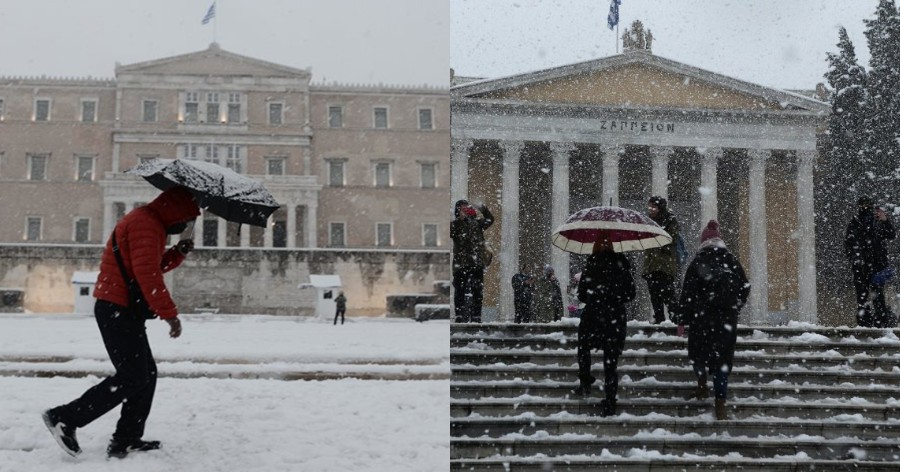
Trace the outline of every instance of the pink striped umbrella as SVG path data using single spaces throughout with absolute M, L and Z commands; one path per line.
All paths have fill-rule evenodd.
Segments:
M 604 230 L 608 232 L 613 243 L 614 252 L 638 251 L 663 246 L 672 243 L 672 237 L 662 228 L 646 215 L 637 211 L 619 207 L 601 206 L 583 209 L 570 216 L 565 223 L 555 230 L 551 237 L 552 244 L 565 251 L 578 254 L 590 254 L 600 231 Z

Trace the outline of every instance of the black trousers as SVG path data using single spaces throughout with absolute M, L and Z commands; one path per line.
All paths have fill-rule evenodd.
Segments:
M 113 436 L 114 440 L 140 439 L 143 435 L 146 421 L 151 409 L 157 378 L 157 371 L 146 333 L 144 319 L 133 317 L 125 308 L 99 299 L 95 305 L 95 316 L 105 346 L 116 372 L 88 390 L 79 398 L 54 410 L 66 424 L 79 428 L 85 426 L 122 403 L 121 415 Z
M 344 324 L 344 318 L 345 312 L 346 310 L 341 308 L 337 308 L 334 320 L 334 325 L 338 324 L 337 323 L 338 318 L 340 315 L 341 323 L 342 324 Z
M 514 323 L 530 323 L 534 320 L 533 311 L 532 298 L 514 297 Z
M 602 309 L 590 306 L 586 307 L 582 315 L 578 331 L 577 357 L 579 370 L 579 383 L 589 385 L 594 383 L 595 379 L 591 374 L 591 349 L 602 348 L 604 363 L 604 395 L 609 400 L 615 400 L 617 396 L 618 381 L 617 366 L 619 358 L 624 349 L 625 340 L 627 332 L 627 323 L 625 305 L 619 306 L 609 306 Z
M 482 310 L 484 279 L 484 269 L 480 267 L 468 267 L 454 270 L 453 276 L 455 315 L 455 322 L 460 323 L 476 322 L 480 324 L 482 315 Z
M 853 269 L 853 281 L 856 294 L 857 310 L 857 325 L 865 327 L 881 327 L 880 319 L 886 316 L 888 312 L 884 295 L 884 286 L 871 285 L 871 279 L 872 275 L 870 271 L 865 270 Z M 873 294 L 871 306 L 868 303 L 869 293 Z
M 662 272 L 652 272 L 644 276 L 646 281 L 653 311 L 653 322 L 658 324 L 665 321 L 665 316 L 664 307 L 668 306 L 671 313 L 675 300 L 675 290 L 674 279 L 670 276 Z

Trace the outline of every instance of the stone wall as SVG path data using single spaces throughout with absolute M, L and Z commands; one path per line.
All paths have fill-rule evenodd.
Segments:
M 432 293 L 435 280 L 451 279 L 449 251 L 313 250 L 209 248 L 199 248 L 190 255 L 183 265 L 166 276 L 167 283 L 181 312 L 190 313 L 205 307 L 218 309 L 220 313 L 257 314 L 314 315 L 315 291 L 311 289 L 297 289 L 298 284 L 308 282 L 310 274 L 335 274 L 341 276 L 344 291 L 348 299 L 348 315 L 382 315 L 386 310 L 386 296 L 395 293 Z M 74 305 L 74 293 L 71 282 L 73 272 L 97 270 L 102 249 L 100 245 L 0 245 L 0 288 L 25 290 L 24 311 L 38 313 L 71 312 Z

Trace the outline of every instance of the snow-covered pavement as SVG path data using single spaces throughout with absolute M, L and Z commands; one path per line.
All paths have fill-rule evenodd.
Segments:
M 341 327 L 328 322 L 285 317 L 184 315 L 184 333 L 180 339 L 168 339 L 165 322 L 148 321 L 148 334 L 161 373 L 154 404 L 145 437 L 164 441 L 164 450 L 134 455 L 123 460 L 106 460 L 105 449 L 119 412 L 112 412 L 77 432 L 84 454 L 74 459 L 62 453 L 40 421 L 41 410 L 72 400 L 112 371 L 92 317 L 72 315 L 0 315 L 0 472 L 83 471 L 386 471 L 448 470 L 449 453 L 449 324 L 445 322 L 416 323 L 408 320 L 350 319 Z M 309 381 L 279 381 L 284 378 L 323 378 L 335 380 Z

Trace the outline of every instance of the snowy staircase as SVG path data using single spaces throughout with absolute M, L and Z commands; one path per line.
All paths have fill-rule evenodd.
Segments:
M 807 326 L 771 327 L 739 327 L 734 369 L 729 380 L 728 421 L 715 421 L 711 400 L 687 400 L 696 386 L 687 356 L 687 339 L 675 336 L 675 327 L 630 322 L 625 350 L 619 362 L 618 415 L 601 418 L 602 353 L 594 355 L 594 374 L 599 380 L 591 397 L 584 399 L 569 395 L 577 383 L 576 326 L 569 320 L 554 324 L 451 324 L 451 469 L 481 471 L 714 470 L 800 471 L 807 470 L 900 471 L 900 330 L 830 328 Z

